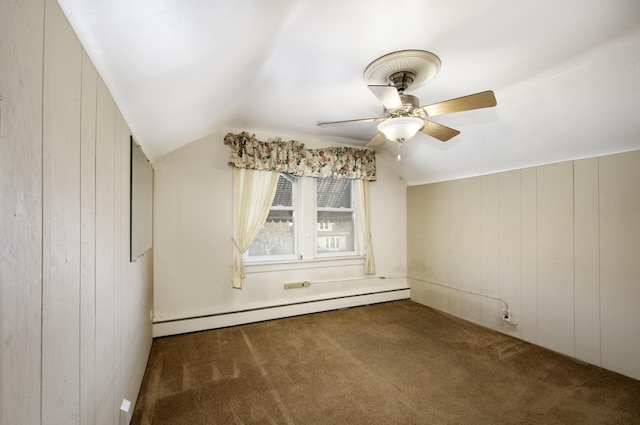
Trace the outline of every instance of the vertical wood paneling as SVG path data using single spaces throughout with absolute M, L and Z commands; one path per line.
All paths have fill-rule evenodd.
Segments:
M 114 149 L 115 105 L 104 83 L 98 80 L 97 101 L 96 138 L 96 299 L 95 325 L 96 329 L 95 354 L 95 381 L 96 395 L 95 404 L 97 423 L 112 424 L 117 420 L 113 408 L 115 404 L 114 373 L 116 366 L 114 355 L 115 330 L 114 325 L 114 286 L 115 282 L 114 269 L 114 252 L 115 248 L 114 237 L 114 207 L 115 197 L 114 174 Z
M 0 424 L 115 424 L 118 416 L 119 404 L 125 387 L 131 401 L 135 401 L 151 345 L 151 324 L 148 317 L 151 304 L 152 260 L 150 254 L 142 263 L 130 265 L 128 261 L 128 158 L 127 147 L 129 130 L 118 111 L 119 127 L 115 132 L 116 107 L 109 93 L 74 34 L 55 0 L 27 0 L 3 3 L 0 15 L 0 86 L 2 117 L 0 136 L 0 285 L 0 376 Z M 132 286 L 137 291 L 132 299 L 126 291 Z M 96 130 L 100 135 L 100 144 L 96 147 Z
M 113 389 L 113 412 L 119 412 L 121 397 L 123 393 L 122 386 L 121 366 L 118 361 L 122 355 L 123 322 L 127 313 L 122 302 L 123 268 L 123 261 L 127 261 L 122 254 L 122 241 L 123 237 L 121 229 L 122 208 L 122 194 L 121 185 L 122 177 L 121 158 L 122 144 L 121 135 L 122 119 L 117 107 L 114 107 L 114 138 L 113 142 L 114 150 L 113 160 L 114 178 L 114 218 L 113 227 L 114 235 L 113 258 L 114 262 L 113 303 L 113 316 L 111 325 L 113 329 L 114 336 L 112 349 L 115 369 Z
M 460 207 L 461 211 L 460 216 L 460 284 L 463 289 L 477 293 L 481 293 L 482 285 L 477 273 L 482 267 L 482 179 L 477 177 L 460 180 Z M 461 316 L 478 323 L 482 321 L 482 308 L 480 299 L 476 296 L 468 294 L 461 294 Z
M 601 307 L 602 366 L 640 379 L 640 204 L 640 151 L 630 153 L 601 157 L 599 161 L 600 209 L 600 275 Z
M 482 201 L 481 210 L 482 240 L 481 247 L 482 265 L 480 270 L 481 288 L 481 293 L 494 297 L 499 296 L 499 194 L 498 174 L 493 174 L 480 177 L 482 184 Z M 501 308 L 499 304 L 494 300 L 486 298 L 480 298 L 482 309 L 482 323 L 486 326 L 495 327 L 500 319 Z
M 520 230 L 521 226 L 521 204 L 520 193 L 521 189 L 520 170 L 501 173 L 498 175 L 499 179 L 499 284 L 500 288 L 497 293 L 509 303 L 513 318 L 513 322 L 519 323 L 521 315 L 521 295 L 522 291 L 521 276 L 522 265 L 521 263 L 522 243 Z M 503 329 L 518 336 L 521 332 L 519 328 L 500 323 L 500 310 L 503 306 L 499 304 L 496 319 Z
M 538 342 L 538 316 L 537 257 L 537 169 L 533 167 L 521 170 L 521 229 L 521 264 L 522 268 L 521 273 L 522 294 L 521 313 L 519 320 L 519 329 L 524 340 L 534 343 Z
M 425 263 L 423 255 L 426 250 L 427 239 L 425 236 L 429 229 L 426 216 L 428 212 L 426 199 L 427 185 L 422 186 L 407 187 L 407 227 L 415 232 L 416 237 L 407 240 L 407 270 L 408 276 L 416 278 L 425 278 Z M 414 287 L 420 286 L 416 283 Z
M 451 242 L 449 238 L 450 218 L 449 211 L 449 184 L 446 182 L 433 184 L 428 193 L 427 202 L 429 206 L 428 210 L 430 213 L 425 219 L 431 222 L 438 222 L 440 226 L 435 228 L 431 225 L 427 241 L 427 251 L 423 253 L 427 263 L 427 269 L 426 280 L 438 284 L 447 284 L 449 281 L 450 263 L 450 250 Z M 437 286 L 429 287 L 429 296 L 430 305 L 444 311 L 449 311 L 450 290 Z
M 79 424 L 80 397 L 79 393 L 80 299 L 80 91 L 82 50 L 80 44 L 55 0 L 46 0 L 46 7 L 44 59 L 43 116 L 43 222 L 42 377 L 42 424 Z
M 449 233 L 448 238 L 450 242 L 448 271 L 447 276 L 448 285 L 454 288 L 461 288 L 460 274 L 461 236 L 460 226 L 461 214 L 461 203 L 460 194 L 461 186 L 460 181 L 456 181 L 448 182 L 449 190 L 448 214 L 449 220 Z M 449 301 L 448 311 L 459 316 L 461 313 L 462 293 L 458 291 L 451 291 Z
M 430 218 L 430 208 L 428 207 L 430 186 L 416 186 L 407 188 L 407 228 L 416 230 L 416 238 L 407 238 L 407 274 L 411 278 L 426 280 L 427 274 L 427 260 L 429 239 L 427 236 L 430 230 L 429 224 Z M 429 302 L 427 284 L 422 281 L 410 279 L 411 293 L 412 298 L 428 306 Z
M 440 284 L 412 283 L 412 299 L 422 303 L 588 362 L 640 379 L 640 240 L 640 151 L 542 166 L 449 182 L 410 187 L 407 191 L 409 273 L 423 272 L 421 279 Z M 494 322 L 502 306 L 490 296 L 501 297 L 509 302 L 517 328 Z
M 96 135 L 96 113 L 97 73 L 88 56 L 84 52 L 82 66 L 81 134 L 81 252 L 80 261 L 81 265 L 80 314 L 81 318 L 80 333 L 80 423 L 84 425 L 95 425 L 94 409 L 95 401 L 94 375 L 95 375 L 95 265 L 96 258 L 95 247 L 95 207 L 96 199 L 95 195 Z
M 449 235 L 449 225 L 450 221 L 448 200 L 449 196 L 449 186 L 447 182 L 433 184 L 428 191 L 427 202 L 429 206 L 428 210 L 430 214 L 424 218 L 432 222 L 436 222 L 441 225 L 437 227 L 430 226 L 430 232 L 427 241 L 427 252 L 423 253 L 426 257 L 428 265 L 426 279 L 431 282 L 443 284 L 448 281 L 450 244 Z
M 600 365 L 600 282 L 599 259 L 599 207 L 598 158 L 574 161 L 575 249 L 575 341 L 577 358 L 597 365 Z
M 538 265 L 538 343 L 543 346 L 568 355 L 574 355 L 574 316 L 573 213 L 573 162 L 561 163 L 538 167 L 537 177 Z
M 0 128 L 0 348 L 0 424 L 40 424 L 41 388 L 41 310 L 42 264 L 42 106 L 44 1 L 24 1 L 2 2 L 0 18 L 0 106 L 2 110 Z

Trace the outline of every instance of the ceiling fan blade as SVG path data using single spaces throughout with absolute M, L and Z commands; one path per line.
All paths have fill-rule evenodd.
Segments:
M 424 120 L 425 124 L 423 128 L 420 131 L 441 141 L 446 142 L 460 133 L 460 131 L 453 129 L 438 123 L 433 122 L 428 120 Z
M 396 88 L 392 86 L 376 85 L 369 85 L 368 87 L 372 92 L 381 102 L 387 110 L 404 110 L 404 107 L 402 101 Z
M 427 116 L 432 116 L 484 108 L 496 106 L 497 103 L 493 91 L 490 90 L 457 98 L 421 107 L 423 109 Z
M 385 135 L 383 133 L 379 132 L 373 139 L 365 146 L 369 147 L 373 147 L 377 146 L 381 144 L 387 140 Z
M 317 126 L 323 127 L 338 126 L 352 124 L 375 122 L 383 121 L 387 119 L 387 117 L 374 117 L 376 118 L 371 118 L 357 119 L 341 121 L 317 121 Z

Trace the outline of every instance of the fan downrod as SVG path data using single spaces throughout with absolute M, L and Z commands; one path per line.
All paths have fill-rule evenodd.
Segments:
M 395 87 L 400 94 L 401 94 L 406 90 L 410 88 L 413 83 L 415 79 L 415 73 L 408 71 L 402 71 L 391 74 L 388 78 L 389 83 Z

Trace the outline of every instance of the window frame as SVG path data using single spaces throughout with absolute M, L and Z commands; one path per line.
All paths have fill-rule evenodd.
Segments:
M 314 235 L 313 252 L 314 258 L 329 258 L 352 257 L 360 255 L 360 234 L 359 225 L 357 221 L 358 216 L 357 211 L 357 206 L 355 190 L 355 186 L 353 180 L 349 178 L 350 198 L 350 207 L 347 208 L 343 207 L 338 208 L 326 207 L 318 207 L 318 183 L 316 178 L 314 182 L 313 211 L 314 223 L 313 227 L 314 231 Z M 352 233 L 353 237 L 353 250 L 347 251 L 340 251 L 318 252 L 318 246 L 317 246 L 319 234 L 318 233 L 318 211 L 325 212 L 350 212 L 353 229 Z
M 279 178 L 284 178 L 288 180 L 292 183 L 292 206 L 271 206 L 270 211 L 292 211 L 293 225 L 293 237 L 294 253 L 290 254 L 270 255 L 249 255 L 250 248 L 243 254 L 243 262 L 248 263 L 275 262 L 284 262 L 300 259 L 300 235 L 301 225 L 299 215 L 300 205 L 301 177 L 294 176 L 286 173 L 279 173 Z
M 294 184 L 292 190 L 292 207 L 272 206 L 271 210 L 291 210 L 294 221 L 294 254 L 261 256 L 250 256 L 248 249 L 243 255 L 244 264 L 254 268 L 263 265 L 269 267 L 285 267 L 289 264 L 298 264 L 310 262 L 338 260 L 342 262 L 352 259 L 361 261 L 364 254 L 361 244 L 361 237 L 359 228 L 355 187 L 353 180 L 349 179 L 351 192 L 351 206 L 347 210 L 352 214 L 353 228 L 353 251 L 338 251 L 322 253 L 317 253 L 317 240 L 318 236 L 317 221 L 317 178 L 294 176 L 284 173 L 278 174 L 289 179 L 293 179 Z M 321 211 L 334 211 L 345 212 L 345 208 L 322 208 Z

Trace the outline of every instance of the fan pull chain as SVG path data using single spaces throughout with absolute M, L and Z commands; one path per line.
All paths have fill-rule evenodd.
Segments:
M 400 162 L 402 160 L 401 153 L 402 141 L 398 140 L 398 149 L 397 158 L 397 162 Z

